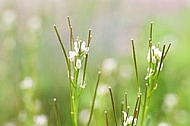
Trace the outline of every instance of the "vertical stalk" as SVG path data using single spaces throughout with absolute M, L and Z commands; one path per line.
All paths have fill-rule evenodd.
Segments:
M 136 83 L 138 90 L 139 94 L 141 91 L 139 81 L 138 72 L 137 63 L 135 51 L 134 41 L 132 38 L 131 43 L 132 41 L 132 46 L 133 56 L 135 68 L 136 78 Z
M 101 72 L 99 70 L 98 75 L 98 77 L 96 85 L 93 99 L 91 109 L 90 116 L 88 121 L 87 126 L 89 126 L 92 118 L 94 108 L 96 95 L 97 93 L 97 91 L 100 79 Z
M 52 99 L 54 100 L 54 105 L 55 111 L 57 122 L 57 126 L 61 126 L 60 116 L 57 105 L 57 99 L 56 98 Z
M 88 54 L 86 54 L 86 56 L 84 66 L 84 70 L 82 80 L 82 84 L 83 86 L 85 82 L 86 72 L 87 64 L 88 58 Z M 87 44 L 88 49 L 89 48 L 92 37 L 91 34 L 91 29 L 89 29 L 88 37 Z
M 115 124 L 117 126 L 117 118 L 115 106 L 113 95 L 111 87 L 109 85 L 110 98 L 111 98 L 112 108 L 114 116 Z
M 106 125 L 107 126 L 108 126 L 109 122 L 108 124 L 108 118 L 107 111 L 103 112 L 105 113 Z
M 142 126 L 144 121 L 145 116 L 146 116 L 148 106 L 147 103 L 148 96 L 147 98 L 148 94 L 148 84 L 146 84 L 145 93 L 144 100 L 144 104 L 142 112 L 141 123 L 140 125 Z

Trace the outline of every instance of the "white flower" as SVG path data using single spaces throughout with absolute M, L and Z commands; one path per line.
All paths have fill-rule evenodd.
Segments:
M 79 46 L 78 42 L 74 42 L 74 49 L 77 55 L 79 52 Z
M 161 59 L 162 55 L 162 53 L 157 47 L 154 51 L 154 56 L 158 58 L 156 59 Z
M 134 121 L 134 123 L 133 124 L 136 125 L 137 119 L 135 119 L 137 118 L 133 119 L 133 116 L 129 116 L 127 119 L 127 124 L 132 124 L 132 121 Z
M 77 55 L 75 51 L 69 51 L 69 59 L 72 63 L 75 59 L 76 55 Z
M 149 63 L 151 58 L 153 60 L 150 62 L 155 63 L 157 62 L 155 61 L 160 61 L 162 56 L 162 52 L 158 49 L 160 48 L 156 48 L 155 46 L 152 46 L 148 51 L 147 59 Z
M 80 86 L 83 90 L 86 86 L 86 83 L 83 84 L 82 82 L 80 85 Z
M 35 124 L 34 126 L 47 126 L 48 124 L 47 116 L 42 114 L 43 115 L 35 115 L 33 119 Z
M 78 59 L 76 61 L 76 68 L 79 69 L 81 68 L 82 64 L 81 65 L 81 61 L 82 60 Z
M 126 121 L 127 117 L 127 113 L 124 111 L 122 111 L 123 115 L 124 123 L 123 121 L 123 126 L 127 126 L 127 119 Z
M 35 85 L 32 79 L 33 78 L 28 77 L 24 77 L 26 78 L 21 82 L 20 87 L 22 89 L 30 89 L 34 87 Z
M 133 116 L 129 116 L 129 117 L 127 117 L 127 113 L 125 111 L 122 111 L 123 114 L 123 119 L 124 119 L 123 126 L 131 125 L 132 124 L 132 121 L 135 126 L 137 124 L 137 119 L 135 118 L 133 119 Z M 133 121 L 134 121 L 134 122 Z
M 159 126 L 171 126 L 171 125 L 165 122 L 162 122 L 157 125 Z
M 89 52 L 89 48 L 87 46 L 86 48 L 86 44 L 84 40 L 81 44 L 81 51 L 85 53 L 86 54 Z
M 117 65 L 117 61 L 113 58 L 109 58 L 105 59 L 102 63 L 102 72 L 103 74 L 108 76 L 112 74 L 117 68 L 118 66 Z
M 146 80 L 152 76 L 154 72 L 154 70 L 153 69 L 148 67 L 147 70 L 147 74 L 145 78 L 145 80 Z

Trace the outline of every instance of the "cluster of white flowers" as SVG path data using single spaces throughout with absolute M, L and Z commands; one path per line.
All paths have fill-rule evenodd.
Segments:
M 149 48 L 147 58 L 147 59 L 149 63 L 152 58 L 152 61 L 150 62 L 155 63 L 159 60 L 161 60 L 162 53 L 159 49 L 158 47 L 157 49 L 154 45 Z
M 132 124 L 132 121 L 134 126 L 136 126 L 137 123 L 137 118 L 133 118 L 133 116 L 130 116 L 128 117 L 127 113 L 125 111 L 122 111 L 123 114 L 124 122 L 123 122 L 123 126 L 128 126 Z M 133 122 L 134 121 L 134 122 Z
M 146 80 L 152 76 L 156 71 L 162 70 L 163 66 L 163 62 L 161 65 L 161 68 L 160 66 L 162 55 L 162 51 L 158 50 L 160 49 L 158 48 L 153 45 L 153 46 L 150 47 L 148 51 L 147 60 L 150 64 L 151 63 L 149 67 L 147 69 L 147 74 L 145 78 Z
M 89 47 L 86 46 L 86 42 L 79 39 L 79 37 L 77 37 L 77 42 L 76 40 L 73 44 L 73 50 L 69 51 L 69 58 L 70 62 L 74 62 L 75 63 L 75 67 L 78 69 L 80 69 L 82 65 L 82 62 L 81 64 L 82 60 L 82 56 L 83 57 L 87 56 L 85 55 L 88 54 L 89 50 Z

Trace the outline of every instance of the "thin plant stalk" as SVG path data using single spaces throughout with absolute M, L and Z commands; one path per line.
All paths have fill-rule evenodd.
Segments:
M 57 122 L 57 126 L 61 126 L 60 116 L 57 105 L 57 99 L 56 98 L 52 99 L 54 100 L 54 105 L 56 117 Z
M 125 93 L 125 107 L 126 111 L 128 107 L 128 102 L 127 93 Z
M 153 22 L 151 22 L 150 25 L 150 41 L 152 41 L 153 28 Z
M 123 126 L 124 120 L 123 113 L 124 109 L 123 111 L 124 106 L 124 102 L 122 102 L 121 105 L 121 126 Z
M 131 43 L 132 41 L 132 46 L 133 56 L 135 68 L 136 80 L 136 82 L 139 94 L 141 91 L 139 81 L 138 73 L 137 62 L 136 58 L 135 49 L 134 41 L 132 38 Z
M 106 126 L 109 126 L 108 119 L 107 111 L 104 112 L 105 114 Z
M 55 24 L 54 27 L 54 29 L 56 33 L 58 39 L 61 46 L 62 50 L 63 51 L 66 62 L 68 69 L 69 70 L 70 69 L 69 60 L 68 61 L 66 50 L 63 44 L 62 40 L 60 36 L 57 28 Z M 68 71 L 69 73 L 71 72 L 69 71 Z
M 86 71 L 88 58 L 88 54 L 86 54 L 86 56 L 84 66 L 84 70 L 82 80 L 82 85 L 84 85 L 85 81 Z M 91 33 L 91 29 L 89 29 L 88 38 L 87 43 L 87 47 L 91 46 L 90 45 L 90 44 L 92 37 Z
M 110 98 L 111 98 L 112 108 L 114 116 L 115 124 L 117 126 L 117 120 L 116 109 L 114 100 L 112 91 L 111 86 L 109 86 Z
M 147 100 L 148 96 L 147 98 L 148 94 L 148 84 L 146 84 L 145 93 L 144 99 L 144 103 L 142 113 L 141 122 L 141 126 L 143 125 L 144 119 L 147 112 Z
M 73 50 L 73 45 L 74 39 L 73 34 L 73 30 L 69 16 L 67 16 L 69 26 L 70 32 L 70 50 Z
M 101 72 L 99 70 L 98 75 L 98 77 L 95 89 L 94 95 L 92 96 L 94 96 L 93 99 L 92 103 L 91 110 L 89 118 L 87 125 L 88 126 L 89 126 L 91 121 L 94 109 L 95 101 L 96 96 L 99 83 L 100 79 Z

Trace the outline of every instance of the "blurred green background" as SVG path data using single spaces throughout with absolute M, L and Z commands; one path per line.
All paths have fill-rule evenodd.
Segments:
M 119 119 L 120 104 L 124 97 L 124 92 L 127 92 L 129 97 L 129 103 L 133 109 L 135 102 L 137 93 L 134 69 L 131 51 L 131 46 L 130 41 L 132 37 L 135 41 L 137 59 L 141 85 L 144 90 L 147 63 L 146 58 L 149 34 L 149 26 L 150 22 L 154 22 L 153 31 L 153 43 L 161 42 L 161 44 L 172 42 L 172 47 L 165 61 L 164 67 L 160 77 L 158 89 L 153 96 L 149 113 L 152 115 L 151 121 L 151 125 L 160 125 L 165 122 L 173 126 L 190 126 L 190 103 L 189 99 L 190 93 L 190 65 L 190 52 L 189 48 L 190 34 L 190 0 L 161 0 L 157 1 L 137 0 L 80 0 L 76 1 L 72 0 L 42 0 L 38 1 L 28 0 L 19 0 L 15 1 L 7 0 L 1 0 L 0 3 L 0 125 L 5 126 L 29 126 L 35 124 L 35 126 L 44 126 L 48 125 L 52 126 L 56 124 L 55 114 L 53 104 L 53 98 L 56 97 L 58 101 L 58 105 L 61 117 L 61 121 L 62 125 L 67 126 L 71 125 L 69 102 L 69 88 L 66 67 L 62 52 L 53 29 L 53 25 L 56 24 L 62 36 L 65 45 L 68 50 L 69 42 L 69 30 L 66 16 L 70 15 L 75 37 L 79 35 L 81 39 L 86 40 L 87 38 L 88 28 L 92 29 L 93 38 L 90 49 L 90 56 L 87 71 L 87 81 L 88 85 L 82 94 L 80 104 L 80 112 L 79 119 L 80 125 L 84 125 L 89 112 L 89 108 L 92 98 L 98 71 L 102 69 L 102 75 L 97 97 L 92 126 L 105 125 L 104 110 L 108 110 L 108 115 L 112 118 L 109 93 L 107 87 L 112 85 Z

